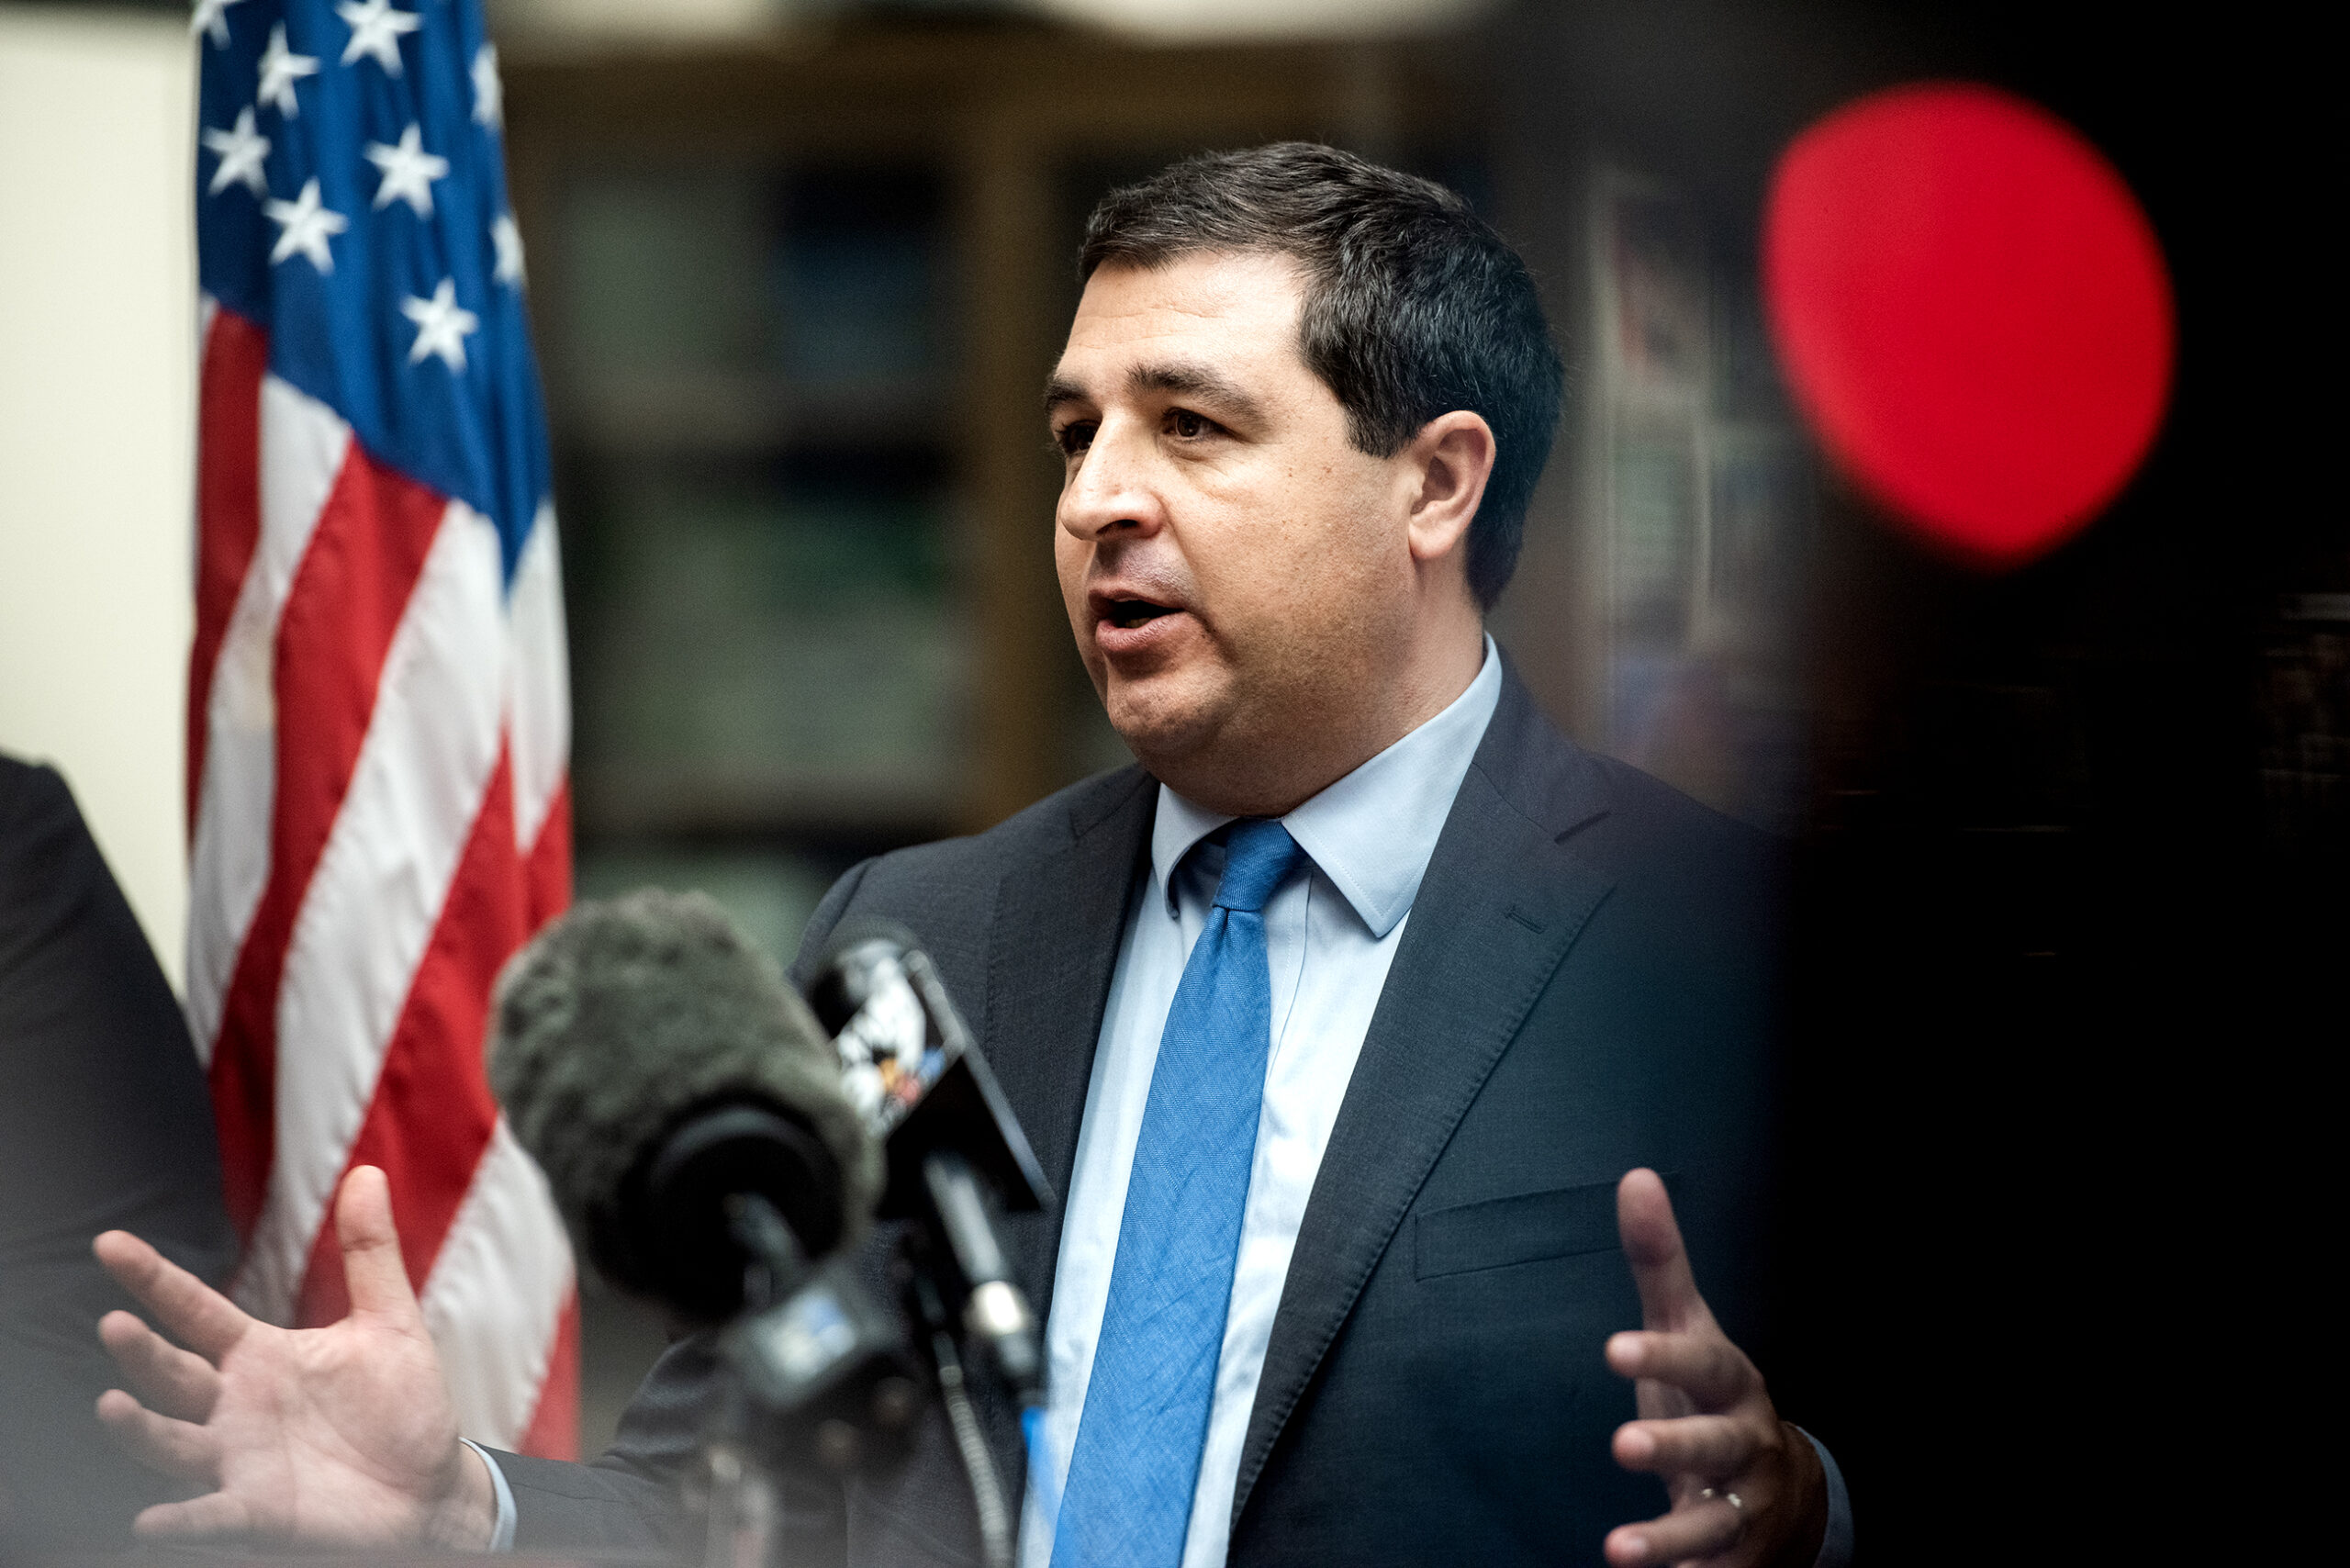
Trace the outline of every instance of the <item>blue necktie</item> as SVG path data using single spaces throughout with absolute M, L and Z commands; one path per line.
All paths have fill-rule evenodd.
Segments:
M 1162 1033 L 1129 1181 L 1108 1297 L 1056 1531 L 1051 1568 L 1176 1568 L 1181 1562 L 1207 1429 L 1259 1120 L 1270 1030 L 1270 987 L 1262 908 L 1303 855 L 1279 821 L 1248 818 L 1232 825 L 1215 902 L 1186 965 Z

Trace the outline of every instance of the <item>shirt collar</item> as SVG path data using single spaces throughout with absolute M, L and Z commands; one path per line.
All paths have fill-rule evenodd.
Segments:
M 1486 636 L 1483 666 L 1467 689 L 1448 708 L 1282 817 L 1283 825 L 1377 938 L 1383 938 L 1410 909 L 1455 796 L 1499 701 L 1502 668 L 1494 643 Z M 1198 805 L 1161 784 L 1150 851 L 1159 890 L 1174 913 L 1174 872 L 1197 843 L 1235 818 Z

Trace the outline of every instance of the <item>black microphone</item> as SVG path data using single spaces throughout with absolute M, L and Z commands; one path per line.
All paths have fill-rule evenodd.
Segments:
M 890 921 L 862 919 L 845 923 L 829 943 L 809 994 L 820 1022 L 834 1032 L 845 1091 L 883 1139 L 889 1174 L 878 1211 L 882 1218 L 918 1218 L 936 1242 L 930 1272 L 952 1299 L 933 1305 L 917 1293 L 919 1316 L 934 1320 L 941 1307 L 957 1312 L 966 1331 L 988 1348 L 1023 1406 L 1042 1400 L 1043 1365 L 1035 1316 L 1015 1282 L 993 1222 L 996 1212 L 1038 1210 L 1050 1191 L 1029 1145 L 931 961 L 911 932 Z
M 836 1053 L 807 1006 L 708 897 L 646 890 L 608 902 L 583 902 L 545 930 L 506 966 L 495 992 L 488 1060 L 490 1081 L 520 1141 L 543 1169 L 574 1238 L 617 1287 L 665 1302 L 688 1319 L 714 1325 L 742 1312 L 749 1279 L 756 1310 L 792 1289 L 805 1264 L 856 1242 L 867 1228 L 883 1183 L 883 1162 L 866 1121 L 844 1096 Z M 762 1224 L 762 1204 L 784 1225 Z

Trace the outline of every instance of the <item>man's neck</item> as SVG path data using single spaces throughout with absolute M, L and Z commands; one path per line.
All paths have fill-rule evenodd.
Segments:
M 1143 757 L 1146 767 L 1178 793 L 1207 810 L 1234 816 L 1281 817 L 1292 811 L 1443 712 L 1467 690 L 1483 667 L 1487 646 L 1481 622 L 1465 642 L 1447 644 L 1442 657 L 1419 661 L 1388 689 L 1387 698 L 1366 715 L 1365 721 L 1311 751 L 1298 745 L 1296 734 L 1266 735 L 1247 747 L 1226 747 L 1222 756 L 1160 761 Z

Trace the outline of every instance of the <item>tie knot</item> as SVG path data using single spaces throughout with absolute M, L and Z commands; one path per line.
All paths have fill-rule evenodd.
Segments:
M 1244 819 L 1232 823 L 1226 841 L 1226 860 L 1214 901 L 1215 906 L 1240 912 L 1259 912 L 1304 853 L 1280 821 L 1270 819 Z

